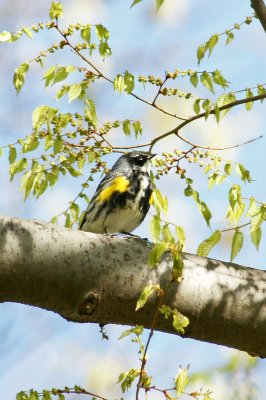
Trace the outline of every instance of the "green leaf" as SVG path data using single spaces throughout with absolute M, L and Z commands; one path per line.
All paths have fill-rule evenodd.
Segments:
M 204 71 L 200 76 L 200 79 L 202 83 L 205 87 L 207 89 L 210 91 L 214 94 L 213 84 L 212 81 L 211 77 L 208 72 Z
M 95 28 L 97 36 L 98 36 L 101 42 L 105 40 L 108 40 L 109 36 L 109 31 L 101 24 L 97 24 Z
M 67 68 L 63 66 L 58 66 L 58 67 L 55 72 L 53 81 L 53 85 L 64 80 L 68 77 L 69 73 L 67 70 Z
M 183 334 L 185 333 L 185 329 L 189 324 L 189 319 L 185 316 L 176 310 L 174 310 L 173 315 L 173 326 L 177 332 Z
M 209 55 L 207 56 L 210 56 L 214 48 L 217 44 L 219 40 L 219 35 L 217 34 L 213 34 L 210 38 L 207 43 L 207 47 L 209 51 Z
M 167 250 L 168 252 L 168 244 L 164 242 L 160 243 L 157 243 L 155 244 L 150 252 L 149 257 L 149 266 L 152 268 L 156 266 L 159 263 L 162 256 Z
M 140 134 L 141 136 L 143 129 L 142 131 L 142 126 L 140 122 L 141 121 L 134 121 L 132 125 L 133 128 L 135 133 L 135 136 L 137 139 Z
M 224 165 L 224 170 L 227 175 L 231 175 L 233 170 L 233 167 L 231 163 L 229 162 Z
M 70 207 L 70 209 L 71 215 L 75 222 L 77 222 L 79 218 L 79 214 L 80 210 L 78 204 L 74 203 L 72 203 Z
M 93 100 L 89 99 L 87 99 L 86 98 L 85 103 L 87 107 L 85 109 L 85 114 L 86 116 L 90 121 L 95 128 L 97 127 L 98 121 L 95 104 Z
M 118 93 L 122 93 L 124 89 L 124 78 L 121 74 L 117 74 L 117 75 L 114 80 L 114 90 L 120 92 Z
M 164 0 L 156 0 L 156 9 L 157 13 L 158 11 L 164 2 Z
M 19 93 L 25 81 L 25 76 L 29 69 L 29 64 L 27 63 L 23 63 L 15 70 L 13 79 L 13 83 L 16 90 L 17 94 Z
M 44 80 L 45 78 L 45 87 L 48 87 L 51 83 L 52 85 L 52 83 L 54 79 L 55 71 L 57 70 L 58 66 L 56 65 L 52 67 L 46 71 L 43 77 Z
M 33 35 L 30 29 L 26 27 L 23 27 L 22 30 L 30 39 L 31 37 L 32 39 Z
M 193 197 L 196 202 L 197 205 L 200 212 L 204 218 L 208 226 L 210 227 L 210 222 L 212 215 L 208 207 L 205 202 L 204 202 L 199 198 L 199 194 L 197 191 L 193 191 Z
M 131 8 L 136 5 L 136 4 L 141 2 L 143 0 L 134 0 L 130 7 Z
M 51 7 L 49 11 L 49 15 L 52 20 L 55 19 L 57 19 L 63 16 L 63 5 L 59 2 L 57 2 L 53 1 Z
M 100 55 L 103 57 L 103 60 L 106 56 L 110 56 L 112 53 L 110 48 L 107 42 L 102 42 L 101 44 L 100 42 L 99 51 Z
M 229 82 L 226 80 L 218 69 L 216 69 L 216 70 L 212 72 L 212 79 L 214 83 L 223 87 L 223 89 L 225 89 L 229 86 Z
M 167 223 L 163 225 L 162 230 L 162 237 L 163 241 L 170 244 L 174 244 L 175 242 L 175 240 L 171 231 L 168 224 Z
M 124 89 L 126 93 L 130 94 L 133 90 L 135 85 L 134 80 L 134 76 L 127 71 L 125 71 L 124 78 Z
M 243 181 L 245 182 L 249 182 L 249 184 L 252 180 L 250 174 L 250 172 L 246 169 L 245 168 L 241 163 L 238 163 L 235 169 L 238 174 Z
M 9 163 L 11 164 L 15 161 L 17 156 L 17 152 L 15 147 L 10 147 L 9 154 Z
M 200 112 L 200 103 L 201 99 L 199 98 L 197 98 L 193 104 L 193 111 L 198 115 Z
M 233 32 L 226 32 L 227 36 L 226 45 L 227 45 L 234 40 L 234 36 Z
M 135 310 L 136 311 L 143 307 L 146 303 L 149 297 L 155 292 L 161 291 L 160 290 L 160 286 L 159 284 L 155 285 L 151 284 L 144 287 L 138 299 L 137 304 Z
M 184 227 L 178 226 L 175 227 L 177 237 L 180 243 L 183 247 L 185 246 L 186 236 L 185 232 L 183 228 Z
M 215 245 L 218 244 L 221 238 L 221 232 L 218 230 L 216 230 L 210 237 L 202 242 L 199 246 L 197 250 L 197 254 L 198 256 L 207 257 Z
M 247 100 L 248 98 L 252 98 L 254 96 L 251 90 L 249 89 L 247 89 L 246 92 L 246 96 Z M 253 102 L 251 101 L 252 102 L 247 102 L 245 105 L 247 111 L 251 110 L 253 106 Z
M 205 45 L 203 44 L 199 46 L 197 50 L 197 55 L 198 65 L 199 65 L 201 61 L 204 57 L 206 50 Z
M 131 132 L 130 124 L 130 120 L 126 119 L 128 120 L 123 121 L 123 132 L 126 134 L 124 135 L 130 136 Z
M 231 252 L 230 261 L 232 262 L 237 255 L 241 249 L 243 245 L 243 233 L 240 231 L 236 229 L 233 237 L 232 242 Z
M 80 84 L 73 84 L 70 86 L 69 93 L 69 103 L 71 102 L 80 96 L 82 89 Z
M 177 396 L 180 396 L 184 391 L 189 381 L 188 374 L 188 368 L 182 369 L 180 366 L 178 374 L 175 378 L 175 386 L 177 394 Z
M 195 73 L 191 74 L 190 79 L 191 84 L 196 88 L 198 84 L 198 75 L 195 71 Z
M 28 197 L 33 186 L 33 184 L 37 174 L 32 172 L 33 171 L 27 171 L 23 176 L 21 182 L 21 186 L 24 192 L 25 196 L 24 201 Z
M 55 155 L 61 152 L 63 147 L 63 141 L 61 137 L 62 136 L 57 136 L 56 140 L 53 143 L 53 151 L 54 155 Z
M 160 237 L 161 231 L 161 222 L 160 218 L 156 215 L 155 216 L 154 215 L 150 221 L 149 226 L 152 240 L 154 241 L 152 242 L 158 242 Z
M 21 160 L 16 161 L 10 165 L 10 170 L 9 168 L 10 174 L 10 180 L 12 181 L 14 177 L 15 174 L 21 172 L 27 168 L 28 162 L 26 158 L 22 158 Z
M 7 42 L 11 40 L 11 33 L 7 31 L 4 31 L 0 33 L 0 42 Z
M 255 247 L 256 247 L 257 251 L 258 251 L 262 235 L 262 231 L 260 225 L 256 230 L 250 231 L 251 240 Z
M 156 208 L 158 215 L 160 211 L 163 211 L 165 215 L 166 214 L 168 210 L 168 202 L 167 197 L 162 194 L 159 189 L 156 188 L 153 192 L 150 202 L 155 208 L 155 210 Z
M 80 34 L 81 34 L 81 38 L 86 42 L 89 44 L 90 44 L 91 36 L 91 25 L 88 24 L 82 28 Z

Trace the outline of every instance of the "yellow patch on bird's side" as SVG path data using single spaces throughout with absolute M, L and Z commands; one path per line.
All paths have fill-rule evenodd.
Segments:
M 126 191 L 128 188 L 130 183 L 129 180 L 122 176 L 114 179 L 111 184 L 100 193 L 98 197 L 98 200 L 102 201 L 106 201 L 111 197 L 114 192 L 118 192 L 122 193 Z
M 154 201 L 154 192 L 152 192 L 152 193 L 149 200 L 149 204 L 152 205 Z

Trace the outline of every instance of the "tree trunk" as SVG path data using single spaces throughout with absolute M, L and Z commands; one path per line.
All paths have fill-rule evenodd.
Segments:
M 143 287 L 151 282 L 165 288 L 171 279 L 171 257 L 165 253 L 159 266 L 151 271 L 147 264 L 151 244 L 138 238 L 121 238 L 69 230 L 49 224 L 6 217 L 0 217 L 0 301 L 24 303 L 56 312 L 68 320 L 79 322 L 96 322 L 104 324 L 112 323 L 130 325 L 138 324 L 150 328 L 157 302 L 155 295 L 150 297 L 143 309 L 135 311 L 136 302 Z M 235 348 L 263 358 L 266 357 L 266 273 L 263 271 L 184 253 L 184 269 L 181 283 L 172 283 L 163 303 L 178 310 L 189 318 L 190 322 L 183 336 Z M 176 334 L 171 321 L 160 315 L 156 329 L 162 331 Z

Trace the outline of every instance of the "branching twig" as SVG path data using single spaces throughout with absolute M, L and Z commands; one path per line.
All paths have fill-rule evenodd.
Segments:
M 97 73 L 99 78 L 102 78 L 112 84 L 114 84 L 114 81 L 106 76 L 86 57 L 78 50 L 72 45 L 68 38 L 59 27 L 57 23 L 55 26 L 56 29 L 64 39 L 65 40 L 67 45 L 72 49 L 74 53 L 81 57 L 86 63 L 90 65 L 90 67 L 94 69 Z M 186 121 L 187 119 L 185 118 L 169 112 L 156 105 L 152 102 L 150 102 L 132 92 L 131 91 L 130 95 L 144 103 L 168 115 L 181 120 Z
M 207 113 L 206 112 L 202 112 L 189 118 L 181 123 L 175 128 L 169 131 L 164 134 L 157 137 L 151 141 L 150 150 L 149 148 L 150 152 L 154 146 L 158 141 L 167 137 L 174 134 L 176 135 L 182 140 L 191 145 L 195 145 L 195 147 L 210 149 L 210 148 L 200 146 L 193 143 L 189 141 L 180 135 L 179 131 L 184 127 L 190 123 L 194 121 L 205 117 Z M 264 93 L 259 95 L 248 98 L 237 100 L 235 101 L 220 107 L 219 108 L 220 111 L 226 110 L 226 109 L 235 107 L 236 106 L 250 102 L 266 99 L 266 93 Z M 210 114 L 215 114 L 215 109 L 210 110 Z M 211 149 L 214 150 L 216 149 Z

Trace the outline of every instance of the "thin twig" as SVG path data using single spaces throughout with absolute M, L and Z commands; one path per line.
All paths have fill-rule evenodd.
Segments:
M 197 147 L 215 150 L 216 149 L 211 148 L 203 147 L 189 141 L 182 136 L 180 135 L 179 131 L 184 127 L 190 123 L 194 121 L 202 118 L 206 116 L 207 112 L 203 112 L 201 113 L 193 116 L 189 118 L 181 123 L 175 128 L 169 131 L 164 134 L 157 137 L 151 141 L 151 143 L 149 151 L 151 151 L 154 146 L 158 141 L 167 137 L 174 134 L 178 136 L 181 140 L 191 145 L 195 145 Z M 266 98 L 266 93 L 264 93 L 259 95 L 248 98 L 237 100 L 223 106 L 219 107 L 219 110 L 222 111 L 239 105 L 242 104 L 259 100 L 262 100 Z M 209 114 L 215 114 L 215 109 L 213 108 L 210 112 Z M 239 146 L 234 146 L 237 147 Z
M 99 77 L 104 79 L 110 83 L 114 85 L 114 81 L 106 76 L 86 57 L 78 50 L 72 45 L 68 38 L 59 27 L 58 24 L 54 25 L 56 29 L 61 35 L 65 40 L 67 45 L 72 49 L 74 53 L 78 55 L 88 64 L 96 71 Z M 171 113 L 167 111 L 137 95 L 133 92 L 130 93 L 130 95 L 142 102 L 143 102 L 148 105 L 153 107 L 158 110 L 168 115 L 181 120 L 186 121 L 186 118 L 177 115 L 173 113 Z

